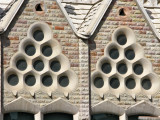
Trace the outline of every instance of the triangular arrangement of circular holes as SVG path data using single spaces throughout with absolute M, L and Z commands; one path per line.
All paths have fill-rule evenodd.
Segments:
M 119 28 L 115 30 L 112 36 L 112 40 L 106 47 L 104 51 L 104 56 L 101 57 L 98 61 L 96 66 L 96 70 L 92 73 L 91 78 L 91 80 L 92 90 L 96 93 L 103 97 L 105 93 L 109 93 L 114 94 L 118 99 L 120 95 L 121 94 L 126 93 L 130 95 L 135 99 L 136 95 L 140 94 L 144 94 L 150 98 L 158 92 L 160 87 L 159 77 L 153 71 L 151 62 L 147 59 L 146 58 L 145 59 L 143 47 L 136 43 L 136 38 L 134 33 L 130 28 L 126 27 L 119 27 Z
M 78 84 L 78 78 L 74 71 L 73 72 L 70 68 L 70 64 L 68 58 L 62 54 L 62 50 L 60 45 L 59 44 L 56 40 L 52 38 L 52 32 L 50 28 L 46 23 L 41 22 L 37 22 L 33 24 L 32 24 L 29 29 L 28 31 L 27 38 L 23 39 L 20 44 L 18 52 L 13 56 L 10 62 L 10 67 L 6 70 L 4 79 L 4 83 L 5 87 L 4 88 L 11 91 L 16 95 L 18 91 L 23 90 L 23 89 L 29 91 L 34 97 L 35 92 L 40 90 L 47 93 L 51 97 L 51 93 L 57 90 L 63 93 L 67 97 L 69 93 L 76 89 Z

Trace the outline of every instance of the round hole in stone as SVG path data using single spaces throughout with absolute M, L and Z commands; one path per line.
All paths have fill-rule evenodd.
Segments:
M 127 41 L 127 39 L 125 35 L 123 34 L 121 34 L 117 36 L 117 42 L 121 45 L 125 45 Z
M 33 34 L 33 38 L 37 41 L 42 41 L 44 38 L 44 33 L 40 30 L 36 30 Z
M 145 90 L 149 90 L 151 88 L 152 84 L 150 80 L 151 79 L 143 79 L 141 85 L 142 83 L 142 86 Z
M 43 77 L 42 80 L 43 85 L 47 87 L 51 86 L 53 82 L 52 77 L 49 75 L 47 75 Z
M 119 64 L 117 68 L 119 73 L 121 74 L 125 74 L 126 73 L 128 69 L 125 63 L 120 63 L 122 64 Z
M 101 68 L 103 72 L 107 74 L 111 72 L 112 68 L 110 64 L 111 63 L 104 63 Z
M 32 45 L 27 45 L 25 49 L 25 53 L 29 56 L 33 56 L 35 54 L 36 50 L 34 46 Z
M 8 83 L 12 86 L 16 86 L 18 84 L 19 80 L 18 76 L 16 74 L 12 74 L 8 76 Z
M 143 73 L 143 66 L 140 64 L 136 64 L 133 69 L 134 69 L 135 74 L 139 75 Z
M 102 78 L 101 77 L 97 77 L 94 79 L 94 83 L 95 87 L 100 88 L 102 88 L 104 86 L 104 82 Z
M 39 60 L 35 61 L 33 65 L 34 69 L 38 71 L 42 71 L 44 69 L 44 65 L 43 61 Z
M 62 76 L 58 79 L 60 80 L 58 81 L 61 86 L 63 87 L 67 87 L 69 84 L 69 80 L 67 76 Z
M 28 75 L 27 77 L 26 75 L 25 82 L 28 86 L 32 86 L 35 85 L 36 81 L 35 77 L 32 75 Z
M 109 52 L 110 57 L 113 59 L 117 59 L 119 57 L 119 53 L 118 49 L 114 48 L 112 48 Z
M 57 72 L 61 69 L 61 65 L 59 61 L 52 61 L 50 65 L 50 66 L 52 70 L 52 71 Z
M 126 49 L 125 55 L 128 60 L 133 60 L 135 58 L 135 54 L 134 50 L 130 49 L 128 49 L 127 51 Z
M 118 78 L 114 77 L 116 78 L 111 78 L 110 81 L 110 86 L 115 89 L 116 89 L 120 86 L 120 82 L 119 82 Z
M 16 64 L 16 65 L 18 69 L 23 71 L 24 70 L 28 67 L 27 66 L 26 60 L 20 59 L 22 60 L 18 60 Z
M 132 78 L 128 78 L 126 81 L 126 85 L 128 89 L 134 89 L 136 85 L 135 80 Z
M 48 57 L 52 55 L 52 48 L 48 45 L 47 45 L 42 48 L 42 52 L 44 56 Z

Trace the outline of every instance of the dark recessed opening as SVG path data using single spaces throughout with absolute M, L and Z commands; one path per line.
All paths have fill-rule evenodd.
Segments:
M 126 81 L 126 85 L 128 89 L 132 89 L 136 87 L 135 86 L 136 84 L 134 79 L 132 78 L 128 78 Z
M 150 117 L 148 116 L 150 115 L 131 115 L 133 116 L 128 116 L 128 120 L 143 120 L 138 118 L 141 116 L 143 116 L 148 117 L 146 116 Z M 146 120 L 150 120 L 148 119 L 146 118 Z M 152 117 L 154 116 L 149 116 Z M 151 118 L 151 119 L 152 119 L 153 118 Z
M 35 8 L 37 12 L 38 11 L 43 11 L 42 6 L 41 8 L 41 4 L 37 4 Z
M 34 120 L 34 114 L 21 112 L 10 112 L 12 113 L 8 113 L 4 114 L 4 120 Z
M 140 64 L 136 64 L 133 69 L 134 69 L 135 74 L 139 75 L 143 73 L 143 66 Z
M 44 67 L 44 65 L 43 61 L 39 60 L 35 61 L 33 65 L 34 69 L 38 71 L 42 71 Z
M 121 34 L 117 36 L 117 42 L 121 45 L 125 45 L 127 41 L 127 39 L 125 35 L 123 34 Z
M 151 79 L 143 79 L 141 85 L 142 83 L 142 86 L 145 90 L 149 90 L 151 88 L 152 84 L 150 80 Z
M 55 72 L 57 72 L 61 69 L 61 65 L 59 61 L 52 61 L 50 65 L 51 69 Z
M 48 76 L 44 76 L 42 79 L 42 81 L 43 85 L 48 87 L 51 86 L 53 81 L 51 76 L 47 75 Z
M 121 74 L 125 74 L 126 73 L 128 69 L 125 63 L 120 63 L 122 64 L 119 64 L 117 68 L 119 73 Z
M 17 85 L 19 81 L 18 76 L 14 74 L 10 74 L 12 75 L 8 76 L 8 83 L 13 86 Z
M 34 76 L 32 75 L 28 75 L 27 77 L 26 75 L 25 82 L 28 86 L 33 86 L 36 82 L 36 80 Z
M 119 11 L 119 15 L 122 16 L 126 16 L 124 9 L 125 8 L 121 8 Z
M 37 41 L 42 41 L 44 39 L 44 35 L 42 31 L 40 30 L 36 30 L 33 35 L 34 39 Z
M 110 50 L 109 53 L 110 57 L 113 59 L 117 59 L 119 57 L 119 53 L 118 49 L 114 48 Z
M 27 64 L 25 60 L 21 59 L 23 60 L 18 60 L 16 64 L 16 65 L 18 69 L 23 71 L 24 70 L 27 68 Z
M 94 83 L 95 87 L 100 88 L 102 88 L 104 84 L 104 82 L 102 78 L 101 77 L 97 77 L 94 79 Z
M 127 51 L 126 49 L 125 55 L 127 59 L 132 60 L 134 59 L 135 55 L 135 54 L 134 50 L 130 49 L 128 49 Z
M 36 50 L 34 46 L 32 45 L 27 45 L 25 49 L 25 53 L 29 56 L 33 56 L 35 54 Z
M 111 114 L 99 113 L 101 114 L 95 114 L 91 116 L 91 120 L 119 120 L 119 116 Z
M 117 89 L 119 87 L 120 83 L 118 79 L 119 78 L 111 78 L 110 82 L 110 86 L 115 89 Z
M 73 120 L 73 115 L 64 113 L 47 113 L 49 114 L 44 114 L 44 120 Z
M 103 72 L 107 74 L 111 72 L 112 68 L 110 64 L 108 63 L 104 63 L 101 68 Z
M 52 48 L 48 45 L 47 45 L 42 48 L 42 52 L 44 56 L 48 57 L 52 55 Z
M 67 87 L 69 84 L 69 80 L 67 76 L 63 76 L 59 78 L 59 84 L 63 87 Z

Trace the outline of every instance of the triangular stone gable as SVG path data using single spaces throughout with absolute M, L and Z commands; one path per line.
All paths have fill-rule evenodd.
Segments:
M 35 114 L 39 112 L 39 108 L 41 108 L 39 106 L 35 105 L 32 103 L 28 101 L 21 97 L 19 97 L 19 98 L 4 106 L 4 113 L 7 113 L 15 111 L 20 111 L 24 112 L 33 113 Z
M 78 112 L 78 108 L 65 100 L 64 100 L 60 98 L 57 99 L 49 104 L 45 106 L 42 108 L 41 109 L 42 113 L 49 113 L 58 112 L 62 112 L 70 114 L 77 114 Z
M 107 100 L 106 100 L 102 102 L 101 102 L 96 105 L 92 107 L 92 114 L 104 113 L 108 113 L 113 114 L 120 115 L 120 116 L 124 114 L 125 110 L 124 112 L 124 109 L 118 106 Z
M 143 114 L 156 116 L 160 116 L 160 110 L 154 106 L 150 103 L 145 101 L 142 101 L 132 106 L 126 110 L 126 114 L 129 116 L 130 115 L 134 115 Z

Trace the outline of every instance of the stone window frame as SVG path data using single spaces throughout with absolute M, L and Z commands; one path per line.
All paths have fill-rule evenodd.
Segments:
M 60 98 L 58 98 L 58 99 L 41 108 L 41 112 L 42 114 L 55 113 L 60 112 L 61 113 L 72 114 L 73 116 L 73 120 L 78 120 L 79 112 L 78 108 L 70 103 Z
M 34 114 L 34 119 L 37 120 L 38 120 L 37 117 L 37 116 L 39 113 L 40 107 L 28 101 L 21 97 L 17 98 L 19 99 L 14 100 L 11 102 L 5 105 L 4 106 L 3 113 L 1 113 L 1 119 L 3 120 L 3 116 L 5 113 L 16 112 L 22 112 Z
M 22 112 L 34 114 L 34 120 L 43 120 L 43 115 L 49 113 L 57 113 L 57 112 L 70 114 L 73 115 L 73 120 L 78 120 L 79 114 L 79 109 L 75 106 L 65 100 L 64 100 L 61 98 L 59 98 L 50 103 L 43 107 L 41 107 L 32 103 L 29 101 L 21 97 L 17 98 L 19 99 L 14 100 L 6 105 L 4 105 L 3 113 L 0 114 L 0 118 L 3 120 L 3 116 L 5 113 L 16 112 Z
M 46 93 L 50 96 L 52 96 L 52 92 L 53 92 L 57 90 L 63 93 L 65 97 L 68 97 L 69 93 L 73 91 L 77 88 L 78 84 L 78 77 L 76 73 L 71 69 L 69 60 L 62 52 L 62 48 L 58 41 L 57 40 L 53 38 L 53 33 L 50 27 L 47 23 L 38 21 L 30 25 L 30 26 L 27 32 L 27 37 L 23 39 L 20 43 L 18 50 L 18 52 L 13 55 L 10 61 L 10 67 L 5 71 L 4 76 L 4 88 L 9 89 L 16 96 L 18 91 L 25 89 L 27 92 L 28 90 L 33 97 L 35 93 L 35 92 L 39 90 L 41 90 Z M 21 71 L 20 70 L 16 68 L 16 64 L 15 64 L 21 57 L 25 59 L 28 65 L 28 66 L 25 70 Z M 53 77 L 53 82 L 51 86 L 44 86 L 41 81 L 45 74 L 46 73 L 51 74 L 52 79 Z M 44 68 L 41 72 L 37 71 L 33 68 L 33 64 L 34 60 L 38 60 L 38 59 L 42 60 L 44 63 Z M 33 86 L 29 86 L 25 84 L 25 77 L 31 73 L 35 76 L 36 80 L 36 82 Z M 58 60 L 61 64 L 61 69 L 57 72 L 52 71 L 50 67 L 50 64 L 52 60 Z M 18 76 L 19 80 L 18 84 L 14 86 L 10 85 L 7 80 L 8 80 L 8 76 L 12 74 L 16 74 Z M 47 57 L 43 55 L 41 49 L 46 45 L 50 45 L 52 49 L 54 52 L 51 56 Z M 25 52 L 24 48 L 28 45 L 30 45 L 30 44 L 34 45 L 34 46 L 36 50 L 35 54 L 32 56 L 28 56 Z M 39 41 L 36 41 L 33 36 L 34 32 L 38 30 L 40 30 L 43 32 L 44 36 L 43 40 Z M 67 76 L 69 80 L 69 82 L 68 86 L 64 87 L 59 84 L 59 78 L 62 76 Z
M 152 115 L 158 117 L 160 116 L 160 109 L 156 107 L 149 102 L 143 100 L 134 105 L 131 105 L 129 108 L 125 109 L 121 107 L 120 106 L 113 103 L 108 100 L 104 100 L 106 101 L 103 101 L 95 105 L 91 108 L 92 112 L 92 114 L 106 113 L 111 114 L 117 115 L 119 116 L 119 120 L 128 120 L 128 116 L 133 115 L 144 114 L 148 115 Z M 152 110 L 152 114 L 151 112 Z
M 92 73 L 91 77 L 91 81 L 92 91 L 99 95 L 102 99 L 104 95 L 104 94 L 108 93 L 108 92 L 114 95 L 115 95 L 118 99 L 121 94 L 125 93 L 132 96 L 133 98 L 134 99 L 135 99 L 137 95 L 142 94 L 146 96 L 150 99 L 158 93 L 160 87 L 160 83 L 158 79 L 159 77 L 158 75 L 154 73 L 152 65 L 150 61 L 145 57 L 144 52 L 144 51 L 141 45 L 135 42 L 137 41 L 136 36 L 134 32 L 131 28 L 124 26 L 120 26 L 113 32 L 112 37 L 112 41 L 107 44 L 104 50 L 104 56 L 103 56 L 97 61 L 96 68 Z M 126 74 L 119 74 L 115 67 L 120 61 L 125 61 L 126 65 L 129 66 Z M 114 68 L 110 73 L 106 74 L 103 72 L 101 68 L 102 64 L 106 62 L 108 60 Z M 120 85 L 117 89 L 113 89 L 109 84 L 110 78 L 116 76 L 119 78 Z M 132 89 L 128 89 L 125 83 L 127 78 L 127 77 L 132 76 L 135 80 L 136 86 Z M 133 49 L 135 53 L 135 57 L 133 60 L 129 60 L 125 57 L 124 53 L 126 49 Z M 133 70 L 133 66 L 137 63 L 137 64 L 140 63 L 143 67 L 143 73 L 140 75 L 136 75 Z M 119 53 L 120 54 L 118 58 L 114 60 L 115 59 L 110 58 L 109 52 L 112 48 L 116 48 L 115 47 L 118 49 Z M 152 84 L 151 88 L 149 90 L 145 90 L 141 85 L 143 80 L 149 78 Z M 97 88 L 94 84 L 94 81 L 96 77 L 100 77 L 104 80 L 104 84 L 101 88 Z M 126 37 L 128 41 L 123 45 L 120 45 L 117 41 L 117 37 L 122 34 L 124 34 Z
M 104 100 L 106 101 L 103 101 L 97 104 L 90 109 L 92 109 L 92 113 L 90 114 L 93 114 L 105 113 L 117 115 L 119 116 L 119 120 L 124 120 L 125 110 L 121 107 L 120 107 L 117 105 L 113 103 L 108 100 Z

